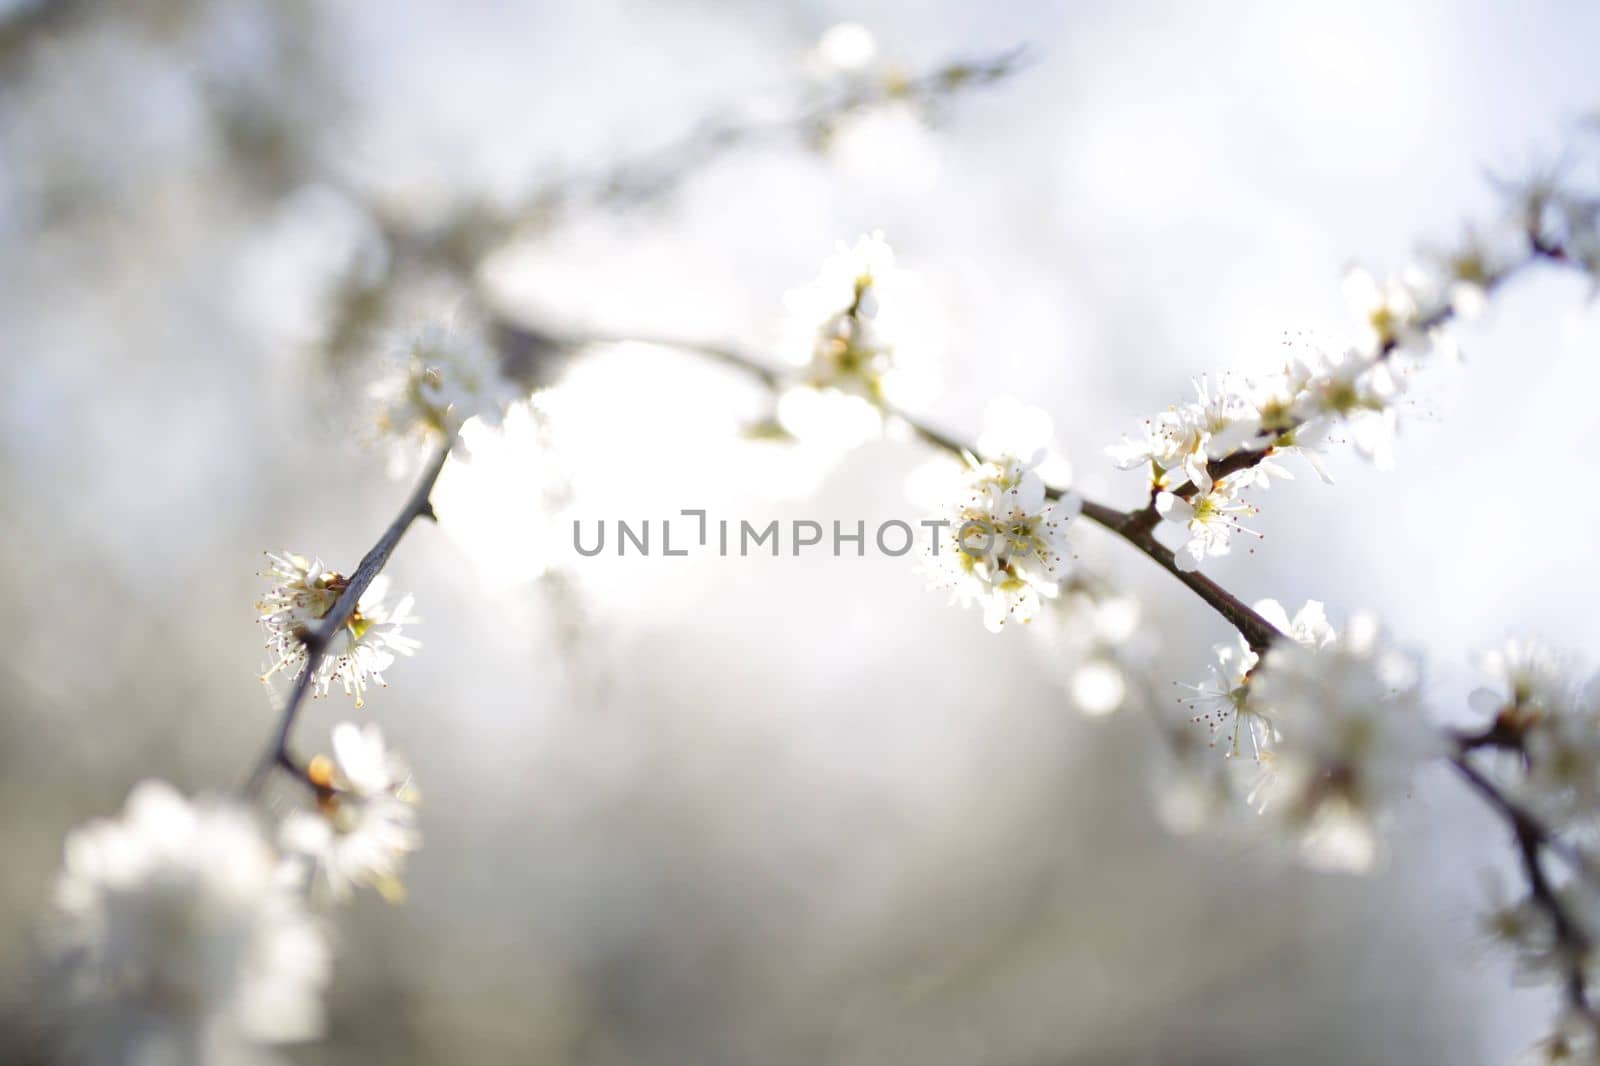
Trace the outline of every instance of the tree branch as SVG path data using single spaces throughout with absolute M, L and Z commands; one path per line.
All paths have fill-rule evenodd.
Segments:
M 244 786 L 246 794 L 257 793 L 273 769 L 280 768 L 314 788 L 321 788 L 294 759 L 289 746 L 295 723 L 332 641 L 354 612 L 362 595 L 385 566 L 402 537 L 417 519 L 434 517 L 430 497 L 450 450 L 453 438 L 438 445 L 430 457 L 412 492 L 399 513 L 364 556 L 329 613 L 303 639 L 305 659 L 281 711 L 278 726 L 271 742 Z
M 1581 853 L 1570 851 L 1536 819 L 1507 796 L 1469 760 L 1470 740 L 1463 738 L 1450 762 L 1462 777 L 1507 823 L 1512 830 L 1520 863 L 1529 886 L 1531 900 L 1548 918 L 1562 958 L 1564 996 L 1570 1009 L 1580 1016 L 1600 1039 L 1600 1016 L 1590 1004 L 1585 969 L 1586 956 L 1593 946 L 1588 933 L 1575 920 L 1553 886 L 1544 867 L 1543 852 L 1549 851 L 1557 854 L 1581 873 L 1585 871 L 1586 864 Z

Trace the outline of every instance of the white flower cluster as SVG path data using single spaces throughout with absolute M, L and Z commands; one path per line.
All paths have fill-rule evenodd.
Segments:
M 1228 553 L 1233 534 L 1250 531 L 1240 523 L 1255 510 L 1241 500 L 1242 491 L 1292 476 L 1275 458 L 1290 452 L 1302 455 L 1325 481 L 1329 479 L 1319 457 L 1330 442 L 1347 441 L 1379 467 L 1391 467 L 1397 403 L 1415 360 L 1434 352 L 1455 353 L 1446 325 L 1454 318 L 1470 318 L 1482 313 L 1492 289 L 1536 254 L 1525 205 L 1519 205 L 1517 218 L 1486 231 L 1469 230 L 1455 248 L 1426 256 L 1426 262 L 1383 281 L 1360 269 L 1347 275 L 1345 289 L 1358 321 L 1353 341 L 1347 345 L 1302 351 L 1269 376 L 1249 380 L 1224 376 L 1215 388 L 1200 380 L 1195 401 L 1176 405 L 1146 421 L 1139 439 L 1125 439 L 1106 451 L 1121 469 L 1147 469 L 1158 515 L 1184 536 L 1177 555 L 1179 567 L 1191 571 L 1207 557 Z M 1585 227 L 1568 222 L 1561 238 L 1576 241 Z M 1567 199 L 1567 219 L 1576 216 L 1575 200 Z
M 281 870 L 277 857 L 249 812 L 218 801 L 189 802 L 165 783 L 147 782 L 133 789 L 120 818 L 92 822 L 69 835 L 56 892 L 56 920 L 48 931 L 46 980 L 52 1024 L 60 1028 L 68 1057 L 91 1063 L 234 1062 L 250 1046 L 312 1039 L 322 1030 L 320 995 L 329 974 L 329 951 L 321 929 Z
M 390 899 L 398 897 L 400 864 L 418 845 L 413 792 L 403 760 L 387 750 L 377 729 L 345 723 L 334 729 L 335 759 L 315 759 L 308 773 L 317 789 L 317 812 L 294 810 L 283 820 L 275 849 L 249 810 L 218 799 L 189 801 L 164 782 L 146 782 L 134 788 L 120 817 L 93 822 L 69 834 L 43 961 L 47 1010 L 69 1060 L 93 1063 L 164 1063 L 261 1061 L 248 1055 L 253 1047 L 313 1039 L 322 1030 L 321 994 L 329 978 L 330 952 L 322 924 L 308 906 L 307 889 L 326 888 L 315 896 L 342 902 L 356 885 L 373 884 Z
M 1363 869 L 1375 856 L 1373 825 L 1392 799 L 1406 791 L 1416 765 L 1445 751 L 1443 736 L 1429 725 L 1420 701 L 1420 672 L 1414 659 L 1386 645 L 1374 618 L 1357 615 L 1341 635 L 1328 623 L 1321 603 L 1310 600 L 1291 620 L 1280 605 L 1268 599 L 1255 609 L 1285 634 L 1260 658 L 1244 644 L 1219 646 L 1210 677 L 1181 698 L 1229 757 L 1247 759 L 1254 767 L 1247 798 L 1257 810 L 1299 837 L 1306 860 L 1321 867 Z
M 1600 829 L 1600 677 L 1581 679 L 1571 658 L 1535 641 L 1515 639 L 1479 657 L 1479 667 L 1493 683 L 1471 693 L 1472 709 L 1491 716 L 1495 730 L 1513 756 L 1495 767 L 1509 793 L 1553 831 Z
M 355 887 L 371 885 L 392 902 L 405 898 L 399 877 L 404 858 L 421 844 L 416 815 L 417 796 L 406 760 L 386 747 L 379 726 L 342 723 L 332 731 L 333 760 L 322 757 L 312 761 L 307 773 L 320 790 L 317 812 L 294 811 L 284 819 L 279 840 L 286 853 L 298 859 L 308 878 L 337 902 L 348 899 Z
M 430 323 L 408 334 L 392 356 L 393 369 L 372 387 L 378 430 L 392 441 L 391 472 L 398 476 L 413 467 L 421 450 L 418 446 L 451 439 L 468 419 L 476 418 L 492 426 L 499 424 L 509 406 L 523 397 L 523 390 L 504 373 L 499 356 L 475 330 Z
M 852 446 L 881 432 L 885 408 L 917 406 L 930 395 L 935 384 L 926 359 L 934 345 L 928 321 L 932 312 L 915 276 L 895 266 L 895 254 L 878 231 L 845 245 L 841 243 L 810 284 L 787 293 L 777 345 L 783 359 L 797 368 L 793 384 L 778 397 L 777 416 L 780 427 L 798 438 Z
M 1066 572 L 1070 549 L 1066 537 L 1067 521 L 1078 512 L 1081 502 L 1069 493 L 1051 502 L 1045 484 L 1034 469 L 1043 453 L 1025 461 L 1009 454 L 973 467 L 967 474 L 961 494 L 940 523 L 926 560 L 934 578 L 934 587 L 950 591 L 952 602 L 983 605 L 985 627 L 998 633 L 1010 619 L 1029 623 L 1039 611 L 1041 597 L 1054 597 Z
M 1303 456 L 1323 480 L 1329 480 L 1319 455 L 1336 433 L 1345 434 L 1364 455 L 1381 465 L 1389 464 L 1400 386 L 1391 361 L 1379 352 L 1365 354 L 1353 348 L 1339 354 L 1305 352 L 1265 378 L 1246 380 L 1224 376 L 1215 388 L 1203 381 L 1196 382 L 1197 398 L 1146 420 L 1141 440 L 1124 440 L 1106 451 L 1121 469 L 1148 469 L 1157 513 L 1183 537 L 1176 557 L 1180 569 L 1193 570 L 1207 557 L 1228 554 L 1234 533 L 1255 534 L 1242 523 L 1257 510 L 1241 498 L 1244 491 L 1293 474 L 1274 459 L 1290 453 Z
M 316 695 L 326 695 L 335 681 L 362 706 L 364 689 L 371 683 L 386 684 L 381 674 L 394 662 L 396 653 L 410 656 L 421 644 L 404 633 L 405 627 L 419 621 L 411 613 L 413 598 L 407 595 L 392 608 L 385 604 L 389 581 L 385 575 L 377 575 L 362 593 L 355 609 L 330 639 L 312 682 Z M 307 667 L 306 639 L 332 609 L 350 582 L 344 575 L 324 567 L 320 560 L 286 552 L 267 555 L 272 567 L 267 574 L 275 583 L 256 606 L 268 634 L 268 648 L 274 662 L 261 680 L 265 681 L 281 671 L 293 679 Z

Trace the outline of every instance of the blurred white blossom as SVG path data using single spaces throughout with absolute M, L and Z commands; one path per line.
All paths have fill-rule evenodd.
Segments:
M 1358 336 L 1363 354 L 1375 357 L 1397 347 L 1425 351 L 1430 341 L 1428 330 L 1437 298 L 1430 280 L 1415 268 L 1407 270 L 1402 276 L 1381 281 L 1365 269 L 1355 268 L 1347 274 L 1344 284 L 1345 295 L 1358 318 Z
M 1583 680 L 1572 658 L 1540 642 L 1513 638 L 1500 647 L 1479 655 L 1478 664 L 1493 685 L 1475 690 L 1468 699 L 1473 709 L 1493 717 L 1493 727 L 1511 747 L 1507 757 L 1496 762 L 1496 771 L 1513 796 L 1555 830 L 1581 824 L 1589 828 L 1600 822 L 1600 679 Z
M 1274 642 L 1251 678 L 1251 700 L 1270 713 L 1280 732 L 1269 761 L 1271 775 L 1260 794 L 1262 811 L 1298 833 L 1307 859 L 1317 866 L 1363 869 L 1375 858 L 1374 823 L 1391 802 L 1409 789 L 1414 771 L 1421 762 L 1445 752 L 1445 739 L 1427 720 L 1420 696 L 1421 673 L 1416 660 L 1386 644 L 1377 621 L 1369 615 L 1357 615 L 1342 633 L 1316 647 L 1285 639 Z
M 393 368 L 372 387 L 372 396 L 378 406 L 377 423 L 379 431 L 392 442 L 391 473 L 407 473 L 427 444 L 452 438 L 467 419 L 475 417 L 490 425 L 498 425 L 508 407 L 522 396 L 522 389 L 503 373 L 498 355 L 473 329 L 430 323 L 408 334 L 392 355 Z
M 317 812 L 297 810 L 286 816 L 279 832 L 284 851 L 305 861 L 316 884 L 338 902 L 347 899 L 355 887 L 371 884 L 390 900 L 404 898 L 400 875 L 405 857 L 420 845 L 416 811 L 417 796 L 406 761 L 386 746 L 380 728 L 374 723 L 363 728 L 343 722 L 332 730 L 333 760 L 318 757 L 308 771 L 321 790 Z
M 250 1046 L 314 1039 L 322 1028 L 321 992 L 328 978 L 329 954 L 323 935 L 282 873 L 276 856 L 249 813 L 217 802 L 191 803 L 166 784 L 151 781 L 134 788 L 120 817 L 92 822 L 69 835 L 56 892 L 57 920 L 48 932 L 45 986 L 51 1018 L 63 1028 L 69 1057 L 92 1063 L 226 1063 L 242 1061 Z
M 1241 637 L 1235 642 L 1216 645 L 1208 677 L 1198 684 L 1179 684 L 1189 694 L 1179 699 L 1192 713 L 1192 721 L 1207 726 L 1213 748 L 1219 739 L 1225 740 L 1225 754 L 1230 757 L 1247 756 L 1257 762 L 1267 760 L 1279 735 L 1276 710 L 1259 699 L 1249 682 L 1260 658 Z M 1327 620 L 1322 602 L 1308 600 L 1291 620 L 1278 600 L 1266 599 L 1253 604 L 1256 612 L 1296 643 L 1316 650 L 1335 640 L 1336 634 Z
M 1046 485 L 1063 489 L 1072 483 L 1072 465 L 1058 449 L 1053 419 L 1043 409 L 1025 404 L 1011 397 L 999 397 L 989 402 L 984 411 L 983 428 L 976 442 L 979 455 L 986 458 L 1007 455 L 1027 457 L 1032 468 Z
M 1061 582 L 1059 594 L 1039 619 L 1044 623 L 1035 629 L 1042 666 L 1059 680 L 1073 705 L 1087 716 L 1108 715 L 1143 695 L 1139 690 L 1141 680 L 1148 673 L 1153 655 L 1153 633 L 1142 622 L 1139 600 L 1118 590 L 1104 578 L 1075 563 L 1072 573 Z
M 895 265 L 895 255 L 879 231 L 837 248 L 810 284 L 787 293 L 778 346 L 781 356 L 800 368 L 797 386 L 823 395 L 832 421 L 880 424 L 882 407 L 917 407 L 926 401 L 933 387 L 929 354 L 928 307 L 913 276 Z M 818 434 L 820 401 L 807 396 L 803 410 L 797 406 L 792 390 L 780 400 L 779 416 L 786 428 L 804 438 Z

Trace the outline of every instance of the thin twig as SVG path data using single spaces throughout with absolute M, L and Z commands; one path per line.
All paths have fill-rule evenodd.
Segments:
M 451 441 L 444 441 L 432 453 L 416 485 L 399 513 L 360 562 L 331 610 L 303 639 L 305 658 L 280 714 L 279 722 L 273 738 L 245 785 L 247 795 L 258 792 L 273 769 L 279 767 L 311 786 L 320 788 L 292 756 L 289 746 L 294 725 L 333 639 L 354 613 L 362 595 L 385 566 L 404 534 L 417 519 L 434 517 L 430 497 L 450 450 Z
M 1297 419 L 1287 430 L 1279 427 L 1277 432 L 1260 434 L 1256 441 L 1221 458 L 1208 461 L 1207 468 L 1213 482 L 1220 482 L 1229 476 L 1253 468 L 1276 451 L 1276 443 L 1303 426 L 1304 422 Z M 1562 247 L 1544 240 L 1536 232 L 1529 235 L 1529 251 L 1526 257 L 1486 280 L 1482 286 L 1486 292 L 1494 292 L 1536 263 L 1549 263 L 1566 266 L 1573 265 Z M 1458 316 L 1453 304 L 1445 303 L 1417 321 L 1410 329 L 1425 333 L 1452 322 Z M 1400 347 L 1402 341 L 1394 334 L 1383 339 L 1376 356 L 1380 362 L 1390 359 Z M 1199 492 L 1199 486 L 1191 481 L 1173 490 L 1174 495 L 1189 500 Z M 1141 521 L 1153 526 L 1158 519 L 1152 494 L 1151 502 L 1141 514 Z
M 1574 858 L 1568 858 L 1562 842 L 1536 819 L 1507 796 L 1469 760 L 1467 743 L 1449 760 L 1460 775 L 1507 823 L 1512 830 L 1520 863 L 1529 886 L 1530 901 L 1548 917 L 1562 958 L 1564 994 L 1568 1005 L 1600 1036 L 1600 1017 L 1589 1002 L 1585 962 L 1592 945 L 1589 933 L 1572 916 L 1551 882 L 1544 866 L 1543 853 L 1547 851 L 1560 855 L 1570 864 L 1577 863 L 1581 871 L 1584 865 L 1581 854 L 1573 852 Z

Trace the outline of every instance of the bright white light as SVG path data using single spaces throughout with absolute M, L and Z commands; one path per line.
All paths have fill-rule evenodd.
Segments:
M 816 56 L 823 66 L 841 71 L 856 71 L 865 68 L 876 58 L 878 50 L 874 35 L 865 27 L 858 23 L 846 21 L 830 26 L 821 36 L 816 47 Z
M 510 408 L 500 428 L 492 428 L 472 419 L 461 429 L 467 457 L 451 456 L 431 496 L 441 526 L 473 561 L 504 583 L 528 582 L 543 575 L 551 560 L 555 534 L 555 513 L 562 504 L 562 480 L 543 417 L 524 402 Z
M 1126 695 L 1126 686 L 1120 669 L 1114 664 L 1103 660 L 1096 659 L 1085 662 L 1074 674 L 1070 683 L 1070 690 L 1073 701 L 1085 715 L 1097 717 L 1112 713 L 1120 707 Z

